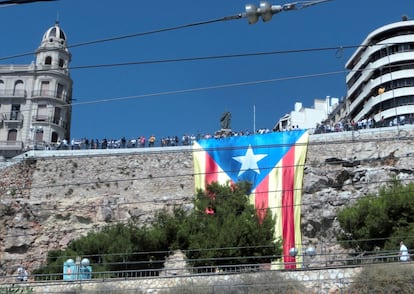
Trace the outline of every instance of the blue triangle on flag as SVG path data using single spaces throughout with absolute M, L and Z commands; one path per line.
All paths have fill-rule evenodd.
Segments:
M 235 136 L 217 139 L 211 138 L 198 141 L 199 144 L 211 157 L 229 177 L 233 182 L 246 181 L 250 182 L 253 190 L 260 184 L 296 142 L 307 130 L 295 130 L 297 131 L 277 132 L 266 134 L 243 136 Z

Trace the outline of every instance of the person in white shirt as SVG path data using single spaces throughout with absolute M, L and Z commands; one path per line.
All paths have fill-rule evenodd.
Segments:
M 400 249 L 399 253 L 400 261 L 408 261 L 409 259 L 409 255 L 408 250 L 406 246 L 403 242 L 402 240 L 400 243 Z

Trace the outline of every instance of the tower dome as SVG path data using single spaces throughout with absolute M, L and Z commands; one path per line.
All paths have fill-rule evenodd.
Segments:
M 41 44 L 41 47 L 66 47 L 66 35 L 62 29 L 60 27 L 58 22 L 56 22 L 54 26 L 51 27 L 44 33 Z
M 60 26 L 58 22 L 57 22 L 45 32 L 42 39 L 41 43 L 36 52 L 36 65 L 40 68 L 44 67 L 49 68 L 59 69 L 66 70 L 71 60 L 71 54 L 67 46 L 67 40 L 66 35 Z

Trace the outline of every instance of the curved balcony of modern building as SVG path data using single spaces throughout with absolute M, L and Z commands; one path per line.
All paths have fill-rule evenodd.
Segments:
M 414 108 L 410 112 L 407 107 L 413 108 L 414 103 L 414 86 L 404 87 L 392 89 L 381 94 L 369 97 L 366 101 L 360 111 L 353 117 L 357 121 L 364 118 L 373 116 L 376 121 L 381 119 L 383 115 L 386 118 L 392 117 L 400 114 L 414 113 Z
M 386 119 L 392 118 L 396 117 L 407 116 L 414 113 L 414 105 L 402 105 L 397 107 L 388 109 L 381 112 L 381 115 Z
M 358 63 L 360 58 L 365 52 L 370 45 L 373 44 L 385 43 L 385 41 L 389 39 L 393 36 L 409 36 L 414 34 L 414 21 L 402 21 L 389 24 L 378 28 L 370 33 L 365 39 L 360 46 L 346 63 L 346 68 L 353 68 Z
M 393 67 L 397 68 L 396 71 L 399 71 L 398 64 L 404 64 L 405 61 L 409 62 L 412 61 L 412 64 L 407 66 L 414 68 L 414 52 L 408 51 L 409 52 L 400 53 L 388 56 L 382 58 L 377 60 L 369 65 L 366 69 L 361 70 L 360 76 L 358 79 L 348 91 L 348 97 L 352 96 L 354 92 L 358 91 L 358 88 L 362 87 L 366 88 L 366 83 L 372 76 L 375 70 L 382 69 L 384 76 L 387 74 L 393 74 Z
M 359 61 L 351 68 L 347 68 L 352 71 L 346 76 L 346 83 L 348 84 L 353 77 L 354 79 L 354 76 L 359 74 L 359 72 L 363 72 L 367 69 L 372 67 L 367 65 L 369 65 L 369 60 L 371 55 L 378 50 L 378 47 L 375 45 L 371 46 L 369 46 L 360 57 Z M 356 79 L 357 80 L 360 78 Z
M 64 92 L 63 93 L 59 93 L 55 91 L 51 90 L 48 91 L 44 90 L 36 90 L 32 91 L 31 96 L 32 100 L 43 99 L 47 99 L 52 102 L 54 102 L 61 105 L 64 104 L 70 104 L 71 102 L 71 95 L 68 94 Z
M 376 43 L 372 43 L 367 45 L 365 51 L 361 54 L 360 58 L 356 64 L 354 64 L 353 68 L 360 68 L 365 66 L 363 65 L 370 62 L 373 57 L 375 62 L 376 58 L 375 55 L 383 57 L 388 55 L 397 54 L 405 51 L 402 45 L 408 44 L 414 42 L 414 34 L 400 35 L 393 34 L 391 34 L 385 39 L 380 42 Z
M 352 103 L 349 104 L 349 113 L 351 117 L 358 119 L 368 113 L 370 108 L 378 102 L 372 97 L 377 97 L 383 101 L 400 96 L 413 95 L 412 91 L 414 88 L 414 68 L 409 70 L 403 70 L 389 74 L 381 76 L 374 80 L 371 80 L 363 90 Z M 379 91 L 380 87 L 386 85 L 383 89 L 384 93 L 380 94 Z
M 347 98 L 351 105 L 356 105 L 367 95 L 367 91 L 371 91 L 376 90 L 383 85 L 393 80 L 403 79 L 406 78 L 410 78 L 414 76 L 414 64 L 405 64 L 401 62 L 399 64 L 395 64 L 387 70 L 384 70 L 382 74 L 377 70 L 377 73 L 373 74 L 375 75 L 369 82 L 365 84 L 361 84 L 358 88 L 349 90 L 347 94 Z

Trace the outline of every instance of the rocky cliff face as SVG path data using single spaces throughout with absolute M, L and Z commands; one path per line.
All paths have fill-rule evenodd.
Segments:
M 340 230 L 336 217 L 337 211 L 344 207 L 353 203 L 359 198 L 371 193 L 377 193 L 382 186 L 389 185 L 394 178 L 400 180 L 404 183 L 412 182 L 414 169 L 413 134 L 411 130 L 397 131 L 388 133 L 375 131 L 371 132 L 361 132 L 357 138 L 350 134 L 341 138 L 329 137 L 329 135 L 321 136 L 312 140 L 307 157 L 305 170 L 302 212 L 302 231 L 304 245 L 311 244 L 316 247 L 321 259 L 329 256 L 329 263 L 334 265 L 336 259 L 344 259 L 344 251 L 337 242 L 335 236 Z
M 192 153 L 187 149 L 164 148 L 160 150 L 128 150 L 129 154 L 101 150 L 84 155 L 75 152 L 61 153 L 57 156 L 50 153 L 43 157 L 44 153 L 28 154 L 22 161 L 0 171 L 0 272 L 9 274 L 13 273 L 22 261 L 31 269 L 41 266 L 49 249 L 65 248 L 70 241 L 92 230 L 114 222 L 125 222 L 132 218 L 143 223 L 148 222 L 156 211 L 164 207 L 179 204 L 192 209 L 191 201 L 194 194 Z M 303 245 L 311 244 L 316 247 L 318 252 L 340 254 L 342 250 L 335 240 L 335 235 L 340 229 L 336 220 L 336 211 L 368 193 L 374 193 L 393 177 L 403 180 L 410 180 L 414 171 L 414 156 L 413 149 L 414 128 L 409 127 L 385 130 L 363 131 L 355 133 L 328 134 L 311 136 L 305 168 L 302 214 Z

